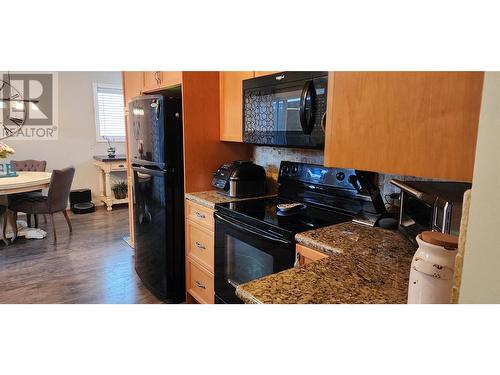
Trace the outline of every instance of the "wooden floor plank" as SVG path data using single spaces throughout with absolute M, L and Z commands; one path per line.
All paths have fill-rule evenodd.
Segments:
M 48 225 L 40 219 L 40 227 L 48 232 L 48 237 L 41 240 L 19 238 L 7 248 L 2 242 L 0 246 L 0 303 L 161 303 L 141 283 L 135 272 L 133 262 L 133 251 L 122 238 L 128 234 L 128 215 L 126 207 L 115 207 L 111 213 L 99 207 L 95 213 L 80 215 L 69 214 L 73 224 L 73 235 L 69 233 L 63 214 L 56 214 L 56 222 L 58 242 L 54 245 Z

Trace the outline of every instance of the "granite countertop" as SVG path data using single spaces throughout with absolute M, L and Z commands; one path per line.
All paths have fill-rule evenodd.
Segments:
M 252 199 L 255 199 L 275 196 L 275 194 L 271 194 L 267 195 L 250 197 L 240 198 L 229 197 L 221 194 L 214 190 L 209 190 L 211 191 L 206 191 L 190 193 L 186 193 L 185 198 L 194 202 L 202 205 L 209 208 L 214 209 L 216 204 L 230 202 Z
M 298 268 L 293 268 L 237 286 L 236 295 L 246 303 L 314 303 L 318 304 L 339 303 L 406 303 L 410 266 L 415 247 L 398 232 L 365 226 L 350 222 L 346 222 L 302 233 L 296 235 L 296 242 L 325 253 L 330 256 Z
M 94 160 L 105 162 L 120 161 L 125 161 L 126 159 L 126 155 L 122 154 L 118 154 L 113 158 L 108 157 L 110 156 L 104 155 L 95 155 L 93 156 Z

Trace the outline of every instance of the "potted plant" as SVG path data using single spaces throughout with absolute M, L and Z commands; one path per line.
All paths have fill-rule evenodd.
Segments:
M 126 181 L 125 180 L 121 180 L 112 186 L 112 190 L 116 199 L 123 199 L 127 198 L 128 194 L 128 185 Z

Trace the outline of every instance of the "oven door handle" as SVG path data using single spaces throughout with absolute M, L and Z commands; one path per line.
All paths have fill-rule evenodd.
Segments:
M 266 239 L 271 241 L 276 242 L 283 244 L 291 244 L 292 242 L 290 241 L 277 238 L 264 233 L 263 231 L 258 231 L 248 228 L 247 226 L 243 225 L 238 222 L 234 220 L 226 219 L 228 218 L 223 217 L 216 212 L 217 213 L 214 213 L 215 218 L 238 229 L 238 230 L 252 234 Z

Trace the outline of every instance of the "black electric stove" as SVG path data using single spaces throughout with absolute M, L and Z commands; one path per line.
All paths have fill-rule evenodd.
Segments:
M 354 216 L 363 213 L 370 215 L 379 215 L 386 211 L 382 199 L 374 181 L 376 176 L 372 173 L 347 169 L 331 168 L 315 165 L 290 162 L 281 162 L 278 182 L 279 188 L 277 197 L 255 199 L 219 204 L 215 205 L 215 303 L 237 303 L 242 302 L 235 296 L 235 289 L 238 285 L 294 266 L 295 258 L 295 234 L 322 227 L 352 220 Z M 278 210 L 278 204 L 301 203 L 302 207 L 287 211 Z

